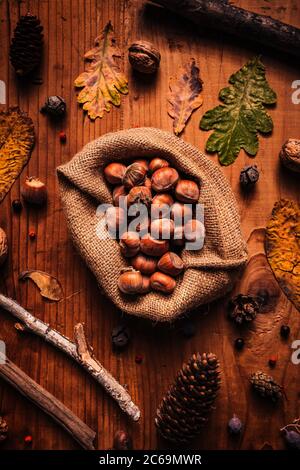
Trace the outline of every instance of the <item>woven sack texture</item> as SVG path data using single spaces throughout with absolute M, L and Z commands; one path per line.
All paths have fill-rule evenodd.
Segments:
M 170 133 L 154 128 L 135 128 L 107 134 L 89 143 L 67 163 L 57 169 L 61 197 L 69 229 L 73 242 L 107 296 L 124 312 L 156 321 L 171 321 L 184 313 L 222 296 L 232 288 L 238 274 L 247 261 L 247 250 L 241 234 L 239 217 L 234 196 L 226 179 L 216 165 L 196 148 Z M 124 295 L 119 291 L 117 283 L 120 272 L 128 263 L 121 254 L 117 240 L 107 239 L 106 227 L 99 229 L 100 215 L 96 212 L 99 204 L 112 202 L 111 189 L 103 177 L 103 168 L 112 161 L 129 162 L 137 157 L 150 159 L 154 157 L 160 157 L 165 159 L 180 172 L 198 182 L 201 188 L 199 202 L 204 205 L 206 237 L 203 249 L 196 251 L 183 250 L 181 255 L 186 267 L 184 274 L 179 278 L 174 293 L 168 295 L 152 292 L 145 295 L 135 296 Z

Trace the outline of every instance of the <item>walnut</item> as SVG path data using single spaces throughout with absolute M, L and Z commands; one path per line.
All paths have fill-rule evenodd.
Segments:
M 159 66 L 160 62 L 161 56 L 159 52 L 154 45 L 148 42 L 142 41 L 137 41 L 130 46 L 128 55 L 130 64 L 133 68 L 139 72 L 149 74 L 156 72 Z
M 282 164 L 291 170 L 300 173 L 300 140 L 296 139 L 288 139 L 282 147 L 281 151 L 280 152 L 280 157 Z
M 4 263 L 7 257 L 8 249 L 7 238 L 6 234 L 3 229 L 0 228 L 0 266 Z

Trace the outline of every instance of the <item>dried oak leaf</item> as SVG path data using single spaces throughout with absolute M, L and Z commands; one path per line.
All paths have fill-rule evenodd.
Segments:
M 200 124 L 200 128 L 204 130 L 215 129 L 207 141 L 205 149 L 209 152 L 218 152 L 219 156 L 219 162 L 223 165 L 229 165 L 233 163 L 242 148 L 251 156 L 256 156 L 258 149 L 258 132 L 265 134 L 272 132 L 273 128 L 273 122 L 271 117 L 266 111 L 264 105 L 271 105 L 276 103 L 277 98 L 276 94 L 269 85 L 265 76 L 265 68 L 259 58 L 255 57 L 246 64 L 237 72 L 231 75 L 229 79 L 230 86 L 222 89 L 219 94 L 219 98 L 224 104 L 218 106 L 206 112 L 202 118 Z
M 286 199 L 282 199 L 276 203 L 273 209 L 271 218 L 266 229 L 265 248 L 268 261 L 279 284 L 286 296 L 292 301 L 296 308 L 300 311 L 300 207 L 296 202 Z
M 49 300 L 56 301 L 61 300 L 63 294 L 61 285 L 59 281 L 53 276 L 45 272 L 37 270 L 26 271 L 22 272 L 19 276 L 19 280 L 24 281 L 29 278 L 35 283 L 40 290 L 41 296 Z
M 169 86 L 170 90 L 168 96 L 168 114 L 174 119 L 173 126 L 173 130 L 176 135 L 179 135 L 183 130 L 193 111 L 200 107 L 203 103 L 203 99 L 200 95 L 203 83 L 199 76 L 199 68 L 196 66 L 194 58 L 190 60 L 192 61 L 179 68 L 179 73 L 177 79 L 170 78 Z
M 0 203 L 2 201 L 21 172 L 24 167 L 28 162 L 35 142 L 33 121 L 23 112 L 17 107 L 12 107 L 6 112 L 0 112 Z
M 87 111 L 90 118 L 94 120 L 98 117 L 102 118 L 105 111 L 109 112 L 111 108 L 110 103 L 116 106 L 120 106 L 121 102 L 120 93 L 124 94 L 128 94 L 128 81 L 124 74 L 120 72 L 118 65 L 115 61 L 115 57 L 120 57 L 121 53 L 116 45 L 113 35 L 113 27 L 110 20 L 103 30 L 100 36 L 95 39 L 95 47 L 87 52 L 84 57 L 90 63 L 86 72 L 84 72 L 77 77 L 74 83 L 75 87 L 84 87 L 80 92 L 77 98 L 78 102 L 83 104 L 83 109 Z

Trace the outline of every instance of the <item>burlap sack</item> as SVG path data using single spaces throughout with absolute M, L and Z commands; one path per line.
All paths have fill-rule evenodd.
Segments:
M 88 144 L 66 164 L 57 169 L 61 196 L 71 236 L 80 253 L 108 297 L 124 312 L 157 321 L 171 321 L 185 312 L 207 303 L 223 295 L 232 288 L 237 274 L 247 259 L 246 247 L 241 235 L 239 218 L 235 200 L 227 181 L 215 164 L 198 150 L 172 134 L 153 128 L 136 128 L 107 134 Z M 205 205 L 205 221 L 206 235 L 204 247 L 201 251 L 183 251 L 182 256 L 186 269 L 173 294 L 168 296 L 152 292 L 148 294 L 135 297 L 126 296 L 119 291 L 117 284 L 120 271 L 127 263 L 120 253 L 117 240 L 100 240 L 96 233 L 99 218 L 96 214 L 98 203 L 112 203 L 111 191 L 103 177 L 103 168 L 111 161 L 129 161 L 138 157 L 148 158 L 161 157 L 166 159 L 183 174 L 190 176 L 197 180 L 201 187 L 199 202 Z

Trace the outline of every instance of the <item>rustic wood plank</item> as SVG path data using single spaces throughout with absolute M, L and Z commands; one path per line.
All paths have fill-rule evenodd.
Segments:
M 300 200 L 297 179 L 279 167 L 278 152 L 284 140 L 290 137 L 298 137 L 299 107 L 291 102 L 291 85 L 299 76 L 295 61 L 219 33 L 199 30 L 186 21 L 142 0 L 27 0 L 23 2 L 0 1 L 1 20 L 0 41 L 3 48 L 0 58 L 0 79 L 6 80 L 8 101 L 6 106 L 19 104 L 34 120 L 37 136 L 37 143 L 29 164 L 0 207 L 0 224 L 7 231 L 10 242 L 10 259 L 0 283 L 1 291 L 14 298 L 40 318 L 72 338 L 74 323 L 85 322 L 88 336 L 97 357 L 123 384 L 127 384 L 134 400 L 144 412 L 139 424 L 130 423 L 111 399 L 76 366 L 55 350 L 38 339 L 15 331 L 10 317 L 2 311 L 0 335 L 7 343 L 9 357 L 30 376 L 53 394 L 97 432 L 96 448 L 103 449 L 111 447 L 114 432 L 121 427 L 132 432 L 135 448 L 168 447 L 157 438 L 153 420 L 156 408 L 182 362 L 195 350 L 212 350 L 221 360 L 223 386 L 210 424 L 195 443 L 195 448 L 260 448 L 266 440 L 276 448 L 284 447 L 278 431 L 281 426 L 299 415 L 297 367 L 290 362 L 290 342 L 282 342 L 278 334 L 277 311 L 265 313 L 264 321 L 273 333 L 261 334 L 261 323 L 248 333 L 250 346 L 238 355 L 233 348 L 233 342 L 238 333 L 225 318 L 225 299 L 212 305 L 208 316 L 197 312 L 192 316 L 197 328 L 197 336 L 187 341 L 180 332 L 180 322 L 170 325 L 151 325 L 143 320 L 129 319 L 133 340 L 127 350 L 119 354 L 111 351 L 110 332 L 121 316 L 112 303 L 101 294 L 92 275 L 86 268 L 69 240 L 59 199 L 55 168 L 70 158 L 87 142 L 107 132 L 133 126 L 153 126 L 172 131 L 172 121 L 165 112 L 169 76 L 175 74 L 179 65 L 194 57 L 199 65 L 204 85 L 204 105 L 193 114 L 182 138 L 203 150 L 208 134 L 198 130 L 199 119 L 205 111 L 216 104 L 219 89 L 227 84 L 228 77 L 255 54 L 262 53 L 269 81 L 278 94 L 278 106 L 271 110 L 275 128 L 272 136 L 260 139 L 260 150 L 255 162 L 261 170 L 260 183 L 251 195 L 245 196 L 239 191 L 238 176 L 241 168 L 252 160 L 242 152 L 234 165 L 222 170 L 229 180 L 238 200 L 244 234 L 247 239 L 255 228 L 264 226 L 276 200 L 283 196 Z M 117 40 L 125 54 L 120 61 L 129 78 L 130 95 L 122 97 L 122 106 L 92 124 L 77 106 L 73 80 L 83 69 L 83 55 L 110 18 L 115 28 Z M 1 447 L 9 449 L 24 449 L 22 437 L 29 432 L 33 435 L 33 449 L 75 449 L 77 444 L 38 410 L 5 384 L 0 382 L 0 413 L 5 415 L 10 426 L 10 437 Z M 9 41 L 18 18 L 28 10 L 40 17 L 44 27 L 45 43 L 44 58 L 40 74 L 44 81 L 41 85 L 18 85 L 8 59 Z M 280 358 L 273 375 L 286 386 L 289 400 L 282 409 L 271 410 L 250 394 L 246 375 L 254 368 L 268 369 L 267 360 L 273 346 Z M 149 40 L 159 47 L 163 56 L 158 77 L 142 79 L 133 74 L 127 60 L 126 49 L 132 41 L 141 38 Z M 25 208 L 20 216 L 11 213 L 11 201 L 19 196 L 20 182 L 33 173 L 39 175 L 47 184 L 50 198 L 47 209 L 38 212 Z M 17 279 L 20 270 L 37 267 L 58 276 L 64 288 L 65 299 L 57 304 L 44 302 L 32 284 L 20 285 Z M 300 12 L 297 0 L 267 2 L 239 0 L 236 5 L 300 26 Z M 38 111 L 49 94 L 61 94 L 67 99 L 68 115 L 63 124 L 53 124 Z M 291 340 L 300 337 L 298 314 L 285 297 L 280 296 L 280 320 L 288 321 L 292 331 Z M 234 411 L 247 423 L 242 440 L 233 441 L 228 435 L 225 424 Z M 258 234 L 250 240 L 251 254 L 262 249 Z M 63 145 L 59 142 L 58 133 L 62 128 L 67 131 L 67 142 Z M 28 231 L 32 226 L 38 232 L 35 242 L 28 241 Z M 134 363 L 137 353 L 143 356 L 142 364 Z

